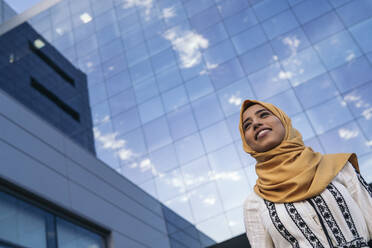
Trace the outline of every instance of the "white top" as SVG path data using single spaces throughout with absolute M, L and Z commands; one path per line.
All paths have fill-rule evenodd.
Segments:
M 367 184 L 348 162 L 345 166 L 321 194 L 307 200 L 293 203 L 274 203 L 264 200 L 253 192 L 246 200 L 244 206 L 244 220 L 246 229 L 246 233 L 252 248 L 279 248 L 298 247 L 303 248 L 308 247 L 327 248 L 331 247 L 328 242 L 332 241 L 334 247 L 368 247 L 367 242 L 371 240 L 372 232 L 372 193 Z M 326 227 L 330 240 L 328 240 L 323 228 Z

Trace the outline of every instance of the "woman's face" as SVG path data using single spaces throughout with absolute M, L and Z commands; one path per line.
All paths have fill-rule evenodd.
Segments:
M 244 135 L 246 142 L 254 151 L 259 152 L 265 152 L 272 149 L 277 146 L 281 143 L 285 136 L 285 129 L 282 123 L 278 118 L 265 108 L 258 104 L 254 104 L 246 109 L 243 114 L 243 125 Z

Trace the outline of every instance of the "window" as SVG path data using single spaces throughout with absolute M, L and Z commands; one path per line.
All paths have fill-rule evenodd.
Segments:
M 89 247 L 102 248 L 106 247 L 104 238 L 107 234 L 107 231 L 99 230 L 92 231 L 95 227 L 84 222 L 77 224 L 78 221 L 72 219 L 71 216 L 67 217 L 66 213 L 60 214 L 61 211 L 54 209 L 52 210 L 45 206 L 41 206 L 45 201 L 41 199 L 30 199 L 21 194 L 19 190 L 14 191 L 9 189 L 7 185 L 0 185 L 0 247 L 12 248 L 27 247 L 50 248 L 80 248 Z M 49 205 L 47 202 L 45 205 Z

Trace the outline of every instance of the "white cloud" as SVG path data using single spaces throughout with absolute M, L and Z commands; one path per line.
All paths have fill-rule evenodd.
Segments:
M 161 17 L 166 20 L 171 18 L 175 16 L 175 9 L 174 7 L 170 7 L 168 8 L 164 8 L 162 11 Z
M 209 41 L 199 34 L 193 31 L 188 30 L 186 31 L 182 31 L 178 28 L 174 28 L 169 30 L 164 33 L 164 38 L 170 41 L 174 50 L 179 54 L 181 64 L 181 68 L 190 68 L 200 63 L 202 56 L 201 49 L 206 49 L 209 45 Z
M 338 130 L 339 137 L 341 137 L 343 139 L 347 140 L 357 137 L 359 133 L 357 130 L 351 130 L 344 128 L 342 128 Z
M 231 105 L 232 104 L 236 106 L 240 106 L 240 105 L 242 102 L 242 98 L 239 97 L 235 95 L 231 95 L 231 96 L 228 101 Z
M 145 14 L 145 20 L 148 21 L 150 20 L 151 10 L 153 6 L 153 0 L 125 0 L 123 6 L 123 8 L 127 9 L 128 8 L 135 7 L 135 6 L 144 8 Z
M 86 12 L 80 15 L 80 19 L 81 19 L 83 23 L 89 23 L 92 19 L 92 17 L 88 14 L 90 13 L 86 13 Z
M 214 197 L 208 197 L 204 199 L 203 202 L 207 205 L 214 205 L 216 202 L 216 198 Z

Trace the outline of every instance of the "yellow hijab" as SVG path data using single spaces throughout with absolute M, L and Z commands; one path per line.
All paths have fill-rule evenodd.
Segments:
M 348 153 L 332 154 L 323 155 L 314 151 L 309 147 L 304 146 L 301 134 L 296 129 L 292 127 L 291 120 L 283 111 L 271 104 L 253 100 L 245 100 L 242 105 L 240 115 L 239 128 L 244 150 L 256 159 L 256 174 L 259 175 L 253 190 L 261 197 L 272 202 L 280 203 L 301 201 L 312 197 L 321 193 L 348 161 L 359 171 L 356 155 Z M 285 128 L 286 134 L 281 144 L 271 150 L 264 152 L 256 152 L 249 147 L 245 140 L 243 128 L 242 124 L 243 120 L 243 112 L 247 109 L 247 105 L 258 104 L 267 109 L 279 118 Z

